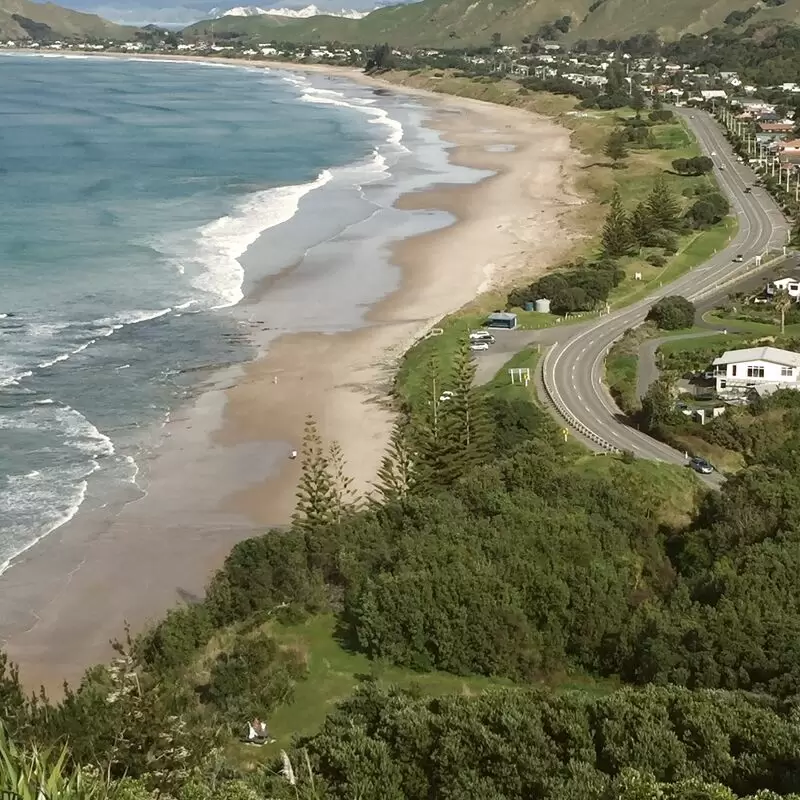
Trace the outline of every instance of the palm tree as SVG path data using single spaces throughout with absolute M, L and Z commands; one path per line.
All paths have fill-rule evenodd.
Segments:
M 775 309 L 780 313 L 781 329 L 781 334 L 783 335 L 785 331 L 785 314 L 792 306 L 794 301 L 790 294 L 785 290 L 779 290 L 774 296 L 773 301 Z

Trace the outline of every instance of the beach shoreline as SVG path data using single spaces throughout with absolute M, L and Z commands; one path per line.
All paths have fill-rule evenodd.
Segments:
M 399 287 L 367 310 L 365 327 L 338 333 L 290 333 L 277 338 L 256 360 L 220 373 L 194 402 L 174 416 L 148 466 L 149 482 L 146 498 L 126 506 L 120 518 L 83 521 L 80 537 L 65 530 L 40 542 L 2 578 L 4 598 L 19 610 L 0 630 L 8 655 L 20 665 L 25 684 L 58 690 L 64 677 L 74 682 L 85 667 L 109 656 L 108 640 L 121 635 L 125 620 L 136 630 L 177 603 L 200 596 L 209 577 L 236 541 L 290 521 L 300 464 L 286 456 L 300 445 L 305 417 L 314 416 L 325 442 L 338 441 L 357 489 L 369 491 L 394 419 L 388 392 L 400 358 L 436 321 L 469 303 L 486 290 L 539 274 L 571 250 L 579 234 L 570 228 L 568 211 L 581 203 L 573 189 L 570 132 L 550 120 L 519 109 L 396 86 L 348 69 L 277 62 L 233 64 L 314 73 L 419 98 L 431 109 L 427 124 L 454 147 L 448 153 L 451 163 L 494 173 L 478 183 L 440 185 L 400 196 L 396 207 L 449 213 L 455 221 L 449 226 L 392 243 L 391 258 L 401 275 Z M 250 317 L 258 317 L 263 287 L 256 286 L 241 303 Z

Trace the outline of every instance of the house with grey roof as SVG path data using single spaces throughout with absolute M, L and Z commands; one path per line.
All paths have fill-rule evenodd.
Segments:
M 764 396 L 780 389 L 800 389 L 800 353 L 785 350 L 768 346 L 727 351 L 713 361 L 713 367 L 717 393 L 720 398 L 728 400 L 743 400 L 754 391 L 759 395 Z

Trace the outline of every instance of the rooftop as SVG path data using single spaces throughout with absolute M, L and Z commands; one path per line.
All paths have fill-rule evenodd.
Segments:
M 800 353 L 785 350 L 768 346 L 755 348 L 749 348 L 727 351 L 712 362 L 714 366 L 756 361 L 765 361 L 781 365 L 800 367 Z

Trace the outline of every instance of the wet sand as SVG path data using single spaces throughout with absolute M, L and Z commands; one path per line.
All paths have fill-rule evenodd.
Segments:
M 271 344 L 263 356 L 248 364 L 223 371 L 194 403 L 176 414 L 165 430 L 163 441 L 146 466 L 148 494 L 109 520 L 101 511 L 63 527 L 32 549 L 0 581 L 3 602 L 0 635 L 11 658 L 20 664 L 25 683 L 58 691 L 64 677 L 75 682 L 87 665 L 109 657 L 109 640 L 121 636 L 126 619 L 135 631 L 176 603 L 200 596 L 210 575 L 235 542 L 290 520 L 300 462 L 287 459 L 291 449 L 299 449 L 305 416 L 314 415 L 324 439 L 339 441 L 357 488 L 368 492 L 394 419 L 387 394 L 399 359 L 408 347 L 444 315 L 461 307 L 485 290 L 539 274 L 566 253 L 574 242 L 568 211 L 580 202 L 571 189 L 571 163 L 578 157 L 569 145 L 569 132 L 549 120 L 521 110 L 460 98 L 387 88 L 425 98 L 434 110 L 429 123 L 457 147 L 450 151 L 452 162 L 498 173 L 476 185 L 442 186 L 401 196 L 398 207 L 450 211 L 458 221 L 449 227 L 395 243 L 391 256 L 403 275 L 398 289 L 368 310 L 368 327 L 346 333 L 286 335 Z M 256 286 L 244 302 L 250 315 L 258 317 L 259 302 L 271 286 Z M 513 150 L 489 152 L 496 145 L 513 145 Z

